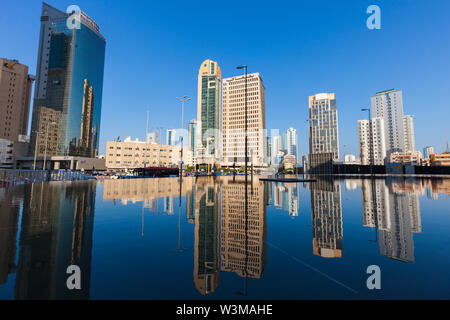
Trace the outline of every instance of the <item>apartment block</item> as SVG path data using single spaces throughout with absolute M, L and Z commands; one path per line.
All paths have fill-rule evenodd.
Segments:
M 34 77 L 28 74 L 28 66 L 22 64 L 15 60 L 11 60 L 4 58 L 0 58 L 0 139 L 4 139 L 12 141 L 19 141 L 19 135 L 27 135 L 30 102 L 32 85 Z

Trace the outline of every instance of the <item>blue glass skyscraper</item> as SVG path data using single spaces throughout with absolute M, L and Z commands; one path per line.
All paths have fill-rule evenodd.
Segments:
M 30 155 L 34 155 L 37 146 L 37 155 L 71 156 L 94 157 L 98 155 L 98 151 L 101 111 L 105 50 L 106 41 L 100 33 L 99 28 L 95 22 L 82 11 L 78 11 L 73 14 L 67 14 L 43 3 L 42 9 L 36 83 L 34 101 L 30 147 Z

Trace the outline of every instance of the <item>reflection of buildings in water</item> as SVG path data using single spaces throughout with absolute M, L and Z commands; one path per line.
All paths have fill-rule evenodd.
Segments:
M 299 198 L 298 190 L 296 182 L 295 184 L 290 183 L 292 184 L 287 184 L 285 185 L 286 191 L 284 194 L 284 200 L 285 198 L 284 205 L 285 205 L 284 209 L 288 212 L 291 217 L 298 216 Z
M 294 183 L 293 184 L 289 183 L 283 184 L 285 183 L 273 183 L 273 196 L 272 200 L 273 206 L 278 208 L 282 208 L 283 210 L 288 212 L 291 217 L 298 216 L 299 202 L 299 191 L 298 184 Z
M 352 179 L 346 178 L 345 181 L 345 186 L 346 190 L 355 190 L 359 187 L 361 186 L 361 179 Z
M 163 198 L 163 211 L 169 214 L 173 214 L 174 210 L 174 197 L 178 197 L 180 194 L 180 186 L 178 178 L 149 178 L 145 179 L 134 179 L 104 180 L 104 185 L 103 200 L 121 200 L 122 205 L 126 205 L 129 202 L 134 203 L 144 201 L 144 207 L 149 208 L 153 211 L 153 209 L 157 204 L 157 198 Z M 183 179 L 181 190 L 181 196 L 186 195 L 187 191 L 192 190 L 192 184 L 196 182 L 193 178 Z
M 95 183 L 91 181 L 83 183 L 37 183 L 27 186 L 23 208 L 21 231 L 19 241 L 20 250 L 15 292 L 16 299 L 85 299 L 89 298 L 92 241 L 95 193 Z M 78 265 L 81 270 L 81 290 L 69 290 L 65 284 L 68 276 L 66 272 L 68 265 Z
M 284 189 L 284 185 L 280 183 L 274 183 L 273 194 L 273 204 L 275 207 L 282 208 L 283 206 L 283 199 Z
M 443 179 L 430 179 L 424 180 L 424 184 L 426 188 L 427 197 L 431 199 L 436 200 L 438 199 L 438 195 L 439 193 L 446 194 L 450 197 L 450 179 L 446 178 L 441 178 Z
M 163 199 L 164 207 L 163 211 L 168 214 L 171 215 L 174 213 L 174 198 L 171 196 L 167 197 L 164 197 Z
M 214 292 L 219 284 L 219 219 L 220 215 L 219 210 L 220 203 L 219 198 L 219 185 L 208 179 L 200 179 L 192 192 L 194 201 L 195 221 L 194 270 L 194 282 L 198 291 L 203 295 Z
M 379 239 L 380 253 L 385 256 L 394 259 L 409 262 L 414 262 L 414 248 L 413 233 L 418 233 L 422 232 L 419 197 L 420 189 L 406 185 L 400 181 L 387 181 L 391 188 L 388 188 L 384 180 L 373 179 L 373 181 L 364 179 L 362 187 L 362 200 L 363 222 L 365 226 L 378 228 L 379 232 Z
M 15 259 L 17 247 L 16 244 L 16 240 L 18 228 L 20 205 L 14 203 L 14 198 L 18 196 L 19 190 L 23 190 L 22 186 L 12 189 L 0 188 L 0 285 L 5 284 L 8 279 L 8 275 L 16 272 Z
M 312 223 L 313 225 L 313 253 L 322 257 L 330 258 L 335 257 L 342 257 L 343 241 L 342 211 L 341 200 L 341 193 L 339 183 L 332 180 L 317 179 L 317 181 L 310 184 L 311 192 Z
M 266 208 L 264 202 L 264 183 L 259 181 L 254 181 L 252 186 L 248 184 L 248 202 L 247 231 L 245 228 L 246 224 L 245 209 L 245 185 L 243 177 L 239 177 L 234 180 L 225 178 L 222 182 L 222 196 L 221 237 L 221 270 L 236 273 L 242 277 L 261 278 L 266 260 L 266 239 L 267 235 L 266 226 Z

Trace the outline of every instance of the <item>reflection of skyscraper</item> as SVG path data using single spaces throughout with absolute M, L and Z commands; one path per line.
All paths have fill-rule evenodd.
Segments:
M 372 182 L 364 180 L 362 187 L 363 222 L 364 226 L 377 227 L 379 231 L 379 239 L 380 253 L 385 256 L 393 259 L 408 262 L 414 262 L 414 249 L 413 232 L 417 233 L 421 233 L 421 224 L 419 195 L 415 191 L 409 192 L 394 192 L 398 183 L 394 181 L 387 181 L 391 185 L 391 189 L 386 185 L 385 181 L 379 180 Z
M 87 182 L 85 183 L 70 183 L 66 185 L 36 184 L 27 187 L 22 218 L 20 241 L 19 260 L 15 293 L 16 299 L 89 299 L 93 221 L 94 217 L 95 183 Z M 82 271 L 81 278 L 81 290 L 69 290 L 66 285 L 67 275 L 66 270 L 69 265 L 78 265 Z
M 343 241 L 342 211 L 341 202 L 341 196 L 340 185 L 332 180 L 325 180 L 319 179 L 315 182 L 310 184 L 311 192 L 312 223 L 313 225 L 313 254 L 328 258 L 335 257 L 342 257 Z
M 48 119 L 42 116 L 41 108 L 51 109 L 57 116 L 57 120 L 51 121 L 57 123 L 49 128 L 55 130 L 48 140 L 49 155 L 65 155 L 95 157 L 98 151 L 102 96 L 105 48 L 106 42 L 100 33 L 100 29 L 94 21 L 83 12 L 79 12 L 80 22 L 79 28 L 68 29 L 67 20 L 72 18 L 68 14 L 43 3 L 42 7 L 41 24 L 34 103 L 32 118 L 32 126 L 30 146 L 30 154 L 34 155 L 36 132 L 46 133 L 40 128 L 47 127 Z M 42 149 L 46 139 L 38 139 L 38 154 L 43 156 Z
M 15 187 L 14 192 L 10 189 L 0 188 L 0 285 L 1 285 L 7 282 L 9 274 L 15 272 L 16 239 L 18 228 L 20 206 L 13 203 L 12 202 L 14 196 L 19 194 L 19 188 Z
M 284 190 L 285 188 L 285 192 L 283 193 L 284 197 L 284 207 L 282 208 L 288 212 L 291 217 L 298 216 L 299 200 L 299 196 L 298 191 L 297 184 L 286 184 Z
M 166 212 L 168 214 L 173 214 L 174 212 L 174 198 L 171 196 L 164 198 L 164 212 Z
M 222 190 L 221 244 L 221 270 L 236 273 L 242 277 L 261 278 L 266 260 L 266 239 L 267 235 L 266 226 L 266 207 L 264 203 L 264 183 L 259 181 L 248 185 L 248 216 L 245 218 L 245 200 L 243 196 L 245 192 L 245 185 L 243 179 L 236 180 L 228 179 L 223 181 Z M 247 230 L 244 228 L 247 224 Z
M 194 282 L 198 291 L 203 295 L 214 292 L 219 283 L 219 219 L 220 215 L 219 210 L 219 188 L 218 184 L 209 183 L 205 183 L 201 182 L 195 193 L 196 204 L 195 205 L 197 214 L 195 216 L 195 244 L 194 275 Z

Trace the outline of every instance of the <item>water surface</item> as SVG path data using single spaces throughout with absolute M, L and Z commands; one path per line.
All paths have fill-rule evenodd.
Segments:
M 0 299 L 449 299 L 450 241 L 450 179 L 355 179 L 339 180 L 321 179 L 313 183 L 282 183 L 262 182 L 256 177 L 247 187 L 246 203 L 244 177 L 184 178 L 180 188 L 179 179 L 175 178 L 36 183 L 0 190 Z M 79 265 L 81 272 L 81 290 L 68 290 L 66 285 L 68 265 Z M 366 271 L 369 265 L 378 265 L 381 271 L 381 290 L 368 290 L 366 283 L 369 276 Z

